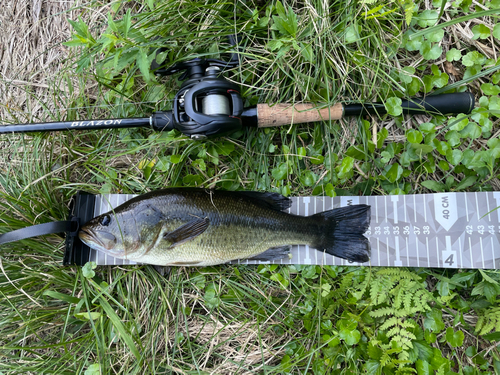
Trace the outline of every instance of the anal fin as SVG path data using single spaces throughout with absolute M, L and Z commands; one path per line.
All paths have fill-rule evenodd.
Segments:
M 250 258 L 247 260 L 269 261 L 277 259 L 289 258 L 290 257 L 291 245 L 284 245 L 286 246 L 277 247 L 273 247 L 268 249 L 262 253 Z

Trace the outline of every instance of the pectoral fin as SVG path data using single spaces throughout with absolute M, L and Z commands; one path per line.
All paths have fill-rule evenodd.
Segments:
M 208 218 L 201 219 L 197 218 L 183 225 L 171 232 L 164 234 L 163 239 L 171 243 L 170 244 L 169 249 L 179 245 L 191 240 L 195 238 L 204 232 L 208 227 L 210 222 Z

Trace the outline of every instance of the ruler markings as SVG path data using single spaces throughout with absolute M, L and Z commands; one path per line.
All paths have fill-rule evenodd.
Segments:
M 479 222 L 480 218 L 480 215 L 478 201 L 477 192 L 475 192 L 474 195 L 476 203 L 477 221 L 478 220 Z
M 471 240 L 471 238 L 469 235 L 468 240 L 469 246 L 469 250 L 471 258 L 471 264 L 474 268 L 476 263 L 474 258 L 473 256 Z
M 377 246 L 377 253 L 378 261 L 377 265 L 379 266 L 381 265 L 381 261 L 380 254 L 381 256 L 380 250 L 380 246 L 379 239 L 377 236 L 376 240 Z
M 490 241 L 492 256 L 492 262 L 493 262 L 492 267 L 493 269 L 497 268 L 495 266 L 496 262 L 495 249 L 493 238 L 493 236 L 490 236 Z
M 500 206 L 500 192 L 493 192 L 494 199 L 496 200 L 496 207 Z M 497 214 L 497 218 L 499 223 L 500 223 L 500 209 L 498 209 L 496 210 Z
M 400 255 L 399 241 L 399 237 L 395 237 L 394 239 L 395 251 L 396 259 L 394 262 L 394 266 L 402 267 L 402 263 Z
M 489 200 L 488 193 L 486 193 L 486 201 L 487 211 L 488 215 L 487 213 L 488 221 L 492 222 L 491 221 L 491 215 L 490 210 L 491 212 Z
M 480 248 L 481 254 L 482 268 L 486 267 L 485 266 L 484 252 L 483 243 L 483 237 L 481 237 L 479 238 L 480 242 Z
M 388 223 L 388 219 L 387 204 L 387 196 L 384 196 L 384 204 L 385 216 L 384 220 L 387 224 Z
M 462 236 L 458 237 L 458 243 L 459 253 L 460 263 L 457 265 L 459 269 L 464 267 L 463 263 L 463 259 L 462 255 L 463 251 L 462 250 L 461 240 Z
M 392 204 L 393 202 L 394 220 L 394 224 L 398 224 L 398 203 L 397 205 L 399 198 L 398 198 L 399 196 L 397 195 L 392 195 L 391 198 Z
M 407 215 L 406 199 L 406 195 L 403 195 L 403 200 L 404 216 L 404 221 L 407 222 L 408 222 Z
M 414 207 L 413 206 L 414 214 L 414 221 L 416 224 L 417 220 L 417 216 L 416 207 L 417 207 L 416 202 L 416 195 L 413 195 L 413 199 Z
M 427 219 L 427 200 L 426 202 L 427 195 L 424 195 L 423 198 L 423 204 L 424 216 L 424 220 L 427 225 L 428 220 Z
M 429 246 L 428 237 L 425 238 L 427 253 L 427 267 L 431 266 L 430 265 L 429 249 Z
M 436 265 L 437 263 L 438 267 L 441 266 L 439 254 L 440 253 L 439 248 L 439 240 L 436 236 L 436 251 L 437 249 L 436 253 L 437 259 Z
M 386 264 L 387 262 L 386 266 L 391 266 L 390 261 L 391 257 L 390 256 L 390 254 L 389 239 L 387 236 L 385 244 L 386 246 L 386 253 L 387 257 L 385 258 L 387 259 Z

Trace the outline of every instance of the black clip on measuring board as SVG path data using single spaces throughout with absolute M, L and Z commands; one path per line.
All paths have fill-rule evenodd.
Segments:
M 90 193 L 78 192 L 71 200 L 70 207 L 69 220 L 77 221 L 80 225 L 84 224 L 95 216 L 95 204 L 96 196 Z M 89 261 L 90 257 L 91 249 L 81 241 L 75 233 L 66 233 L 65 250 L 63 261 L 63 265 L 75 265 L 82 266 Z

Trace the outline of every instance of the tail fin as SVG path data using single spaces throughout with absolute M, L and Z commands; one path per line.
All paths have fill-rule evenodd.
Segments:
M 371 247 L 368 239 L 363 235 L 366 231 L 370 223 L 371 214 L 371 210 L 369 205 L 362 204 L 343 207 L 320 213 L 313 215 L 312 217 L 326 222 L 325 233 L 321 233 L 316 244 L 311 244 L 315 248 L 326 253 L 355 262 L 365 262 L 369 260 Z

